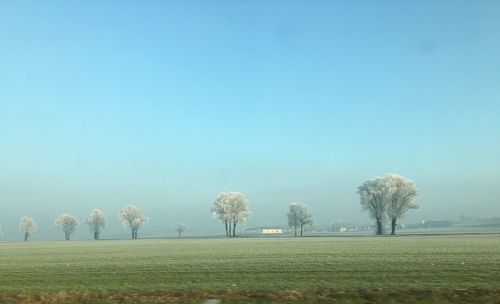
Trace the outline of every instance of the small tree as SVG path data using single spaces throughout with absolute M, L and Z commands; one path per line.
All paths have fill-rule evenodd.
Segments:
M 37 230 L 37 226 L 35 220 L 29 217 L 24 216 L 20 218 L 20 220 L 19 231 L 23 233 L 24 233 L 24 241 L 28 241 L 28 239 L 32 233 L 33 234 Z
M 391 221 L 391 235 L 395 235 L 395 231 L 397 223 L 397 220 L 404 216 L 405 213 L 410 209 L 416 209 L 420 206 L 413 202 L 417 195 L 417 190 L 413 182 L 401 176 L 394 174 L 388 174 L 385 178 L 388 203 L 387 210 L 387 214 Z
M 186 229 L 187 228 L 186 225 L 182 224 L 183 223 L 178 223 L 176 227 L 173 229 L 178 233 L 178 237 L 180 240 L 181 236 L 181 235 Z
M 312 225 L 313 223 L 312 216 L 309 211 L 306 205 L 299 203 L 295 203 L 291 202 L 289 206 L 289 210 L 287 214 L 289 227 L 294 228 L 294 236 L 297 236 L 298 232 L 298 229 L 300 229 L 300 236 L 303 237 L 303 232 L 305 225 Z
M 369 211 L 371 216 L 375 219 L 376 223 L 376 231 L 377 235 L 382 235 L 383 223 L 384 216 L 387 209 L 387 196 L 386 183 L 384 178 L 380 177 L 377 177 L 373 179 L 365 182 L 358 188 L 358 193 L 360 197 L 362 208 Z
M 55 226 L 62 230 L 64 232 L 65 236 L 65 240 L 70 240 L 70 235 L 74 232 L 76 227 L 79 223 L 77 219 L 73 216 L 69 214 L 62 214 L 62 215 L 58 217 L 55 221 Z
M 102 230 L 106 225 L 107 219 L 105 215 L 101 210 L 97 209 L 93 209 L 89 215 L 86 219 L 86 223 L 93 235 L 94 240 L 98 240 L 100 236 L 100 234 Z
M 299 224 L 299 218 L 298 209 L 300 208 L 300 204 L 292 202 L 289 206 L 289 210 L 287 214 L 288 220 L 288 225 L 289 227 L 294 229 L 294 236 L 297 237 L 297 235 Z
M 118 218 L 122 221 L 124 228 L 131 228 L 132 239 L 138 239 L 138 230 L 140 227 L 148 222 L 148 218 L 144 216 L 141 209 L 133 205 L 129 205 L 123 209 L 118 213 Z
M 298 209 L 299 213 L 298 219 L 299 217 L 300 231 L 300 235 L 302 238 L 303 234 L 303 230 L 306 224 L 307 225 L 311 225 L 313 224 L 312 215 L 309 211 L 306 205 L 301 204 L 299 210 Z

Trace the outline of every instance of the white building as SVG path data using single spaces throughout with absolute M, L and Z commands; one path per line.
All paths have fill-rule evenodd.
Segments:
M 273 228 L 265 228 L 261 230 L 261 233 L 264 234 L 283 234 L 283 229 Z

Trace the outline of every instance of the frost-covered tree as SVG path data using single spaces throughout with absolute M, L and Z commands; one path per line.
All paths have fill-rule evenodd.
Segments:
M 85 221 L 90 230 L 93 234 L 93 236 L 94 240 L 98 240 L 100 236 L 100 234 L 102 230 L 106 225 L 107 219 L 105 215 L 101 210 L 97 209 L 93 209 Z
M 138 239 L 138 230 L 140 227 L 148 222 L 148 218 L 144 216 L 141 209 L 133 205 L 129 205 L 123 209 L 118 213 L 118 218 L 122 221 L 124 228 L 130 228 L 132 235 L 132 239 Z
M 23 233 L 24 233 L 24 241 L 28 241 L 28 239 L 32 233 L 33 234 L 37 230 L 37 226 L 35 220 L 29 217 L 24 216 L 20 218 L 19 231 Z
M 186 225 L 182 224 L 183 223 L 178 223 L 176 227 L 173 229 L 178 233 L 178 237 L 180 240 L 181 236 L 181 235 L 186 229 L 187 228 Z
M 248 201 L 242 193 L 238 192 L 220 192 L 214 201 L 212 210 L 211 210 L 214 217 L 225 225 L 226 232 L 226 236 L 236 236 L 236 228 L 239 223 L 245 222 L 251 213 L 249 209 Z
M 287 214 L 289 227 L 294 228 L 294 236 L 297 236 L 299 229 L 300 231 L 300 236 L 303 236 L 303 229 L 305 225 L 312 225 L 313 223 L 312 216 L 308 209 L 306 205 L 299 203 L 292 202 L 289 206 L 289 210 Z
M 219 222 L 224 223 L 226 236 L 230 236 L 230 230 L 229 230 L 231 226 L 230 224 L 229 211 L 228 213 L 229 207 L 226 192 L 222 192 L 217 195 L 213 203 L 213 206 L 211 210 L 212 213 L 214 218 L 218 220 Z
M 70 235 L 74 232 L 76 227 L 79 223 L 79 222 L 76 217 L 66 213 L 61 215 L 55 220 L 55 226 L 62 230 L 64 232 L 66 240 L 70 240 Z
M 251 213 L 249 209 L 248 201 L 242 193 L 238 192 L 229 192 L 229 211 L 230 219 L 233 225 L 232 230 L 232 237 L 236 236 L 236 230 L 237 224 L 243 223 L 247 220 Z
M 360 196 L 360 200 L 362 208 L 369 211 L 371 216 L 375 219 L 376 223 L 376 231 L 377 235 L 382 235 L 383 230 L 383 222 L 386 210 L 387 210 L 387 198 L 388 194 L 387 189 L 386 182 L 385 178 L 380 177 L 376 177 L 373 179 L 365 182 L 359 187 L 357 192 Z
M 387 215 L 391 221 L 391 234 L 395 236 L 395 229 L 397 224 L 397 220 L 404 216 L 405 213 L 410 209 L 416 209 L 420 206 L 413 202 L 417 195 L 417 190 L 414 184 L 414 182 L 396 174 L 388 174 L 385 178 L 388 204 L 387 202 Z

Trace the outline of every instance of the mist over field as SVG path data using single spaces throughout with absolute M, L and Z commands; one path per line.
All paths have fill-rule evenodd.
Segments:
M 54 225 L 55 218 L 66 212 L 81 220 L 73 239 L 92 237 L 83 221 L 93 208 L 100 208 L 108 217 L 108 223 L 102 234 L 102 238 L 129 238 L 129 230 L 122 228 L 116 213 L 131 203 L 141 208 L 150 221 L 140 231 L 141 236 L 175 236 L 174 227 L 180 221 L 188 226 L 187 234 L 223 234 L 223 226 L 214 219 L 210 211 L 214 198 L 221 191 L 240 191 L 247 197 L 252 214 L 242 228 L 287 225 L 286 211 L 291 201 L 307 204 L 317 226 L 339 222 L 373 223 L 368 214 L 361 211 L 357 189 L 367 179 L 393 172 L 415 181 L 420 209 L 409 211 L 401 223 L 414 223 L 432 219 L 455 219 L 462 215 L 474 217 L 500 217 L 500 86 L 499 2 L 482 0 L 480 6 L 468 1 L 408 2 L 404 8 L 396 2 L 365 3 L 361 9 L 352 1 L 308 3 L 294 0 L 284 7 L 278 2 L 205 2 L 103 3 L 20 3 L 0 2 L 0 222 L 4 240 L 23 240 L 18 226 L 21 215 L 35 218 L 39 228 L 32 240 L 60 239 L 64 236 Z

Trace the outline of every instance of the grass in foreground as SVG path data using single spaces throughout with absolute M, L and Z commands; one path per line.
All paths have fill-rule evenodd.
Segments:
M 73 301 L 131 302 L 191 301 L 195 303 L 208 298 L 224 299 L 228 301 L 277 302 L 316 302 L 329 301 L 333 298 L 346 302 L 359 302 L 422 301 L 431 303 L 469 301 L 492 303 L 500 302 L 500 237 L 496 235 L 478 236 L 374 237 L 281 239 L 175 240 L 97 241 L 38 243 L 0 243 L 0 299 L 4 302 L 49 302 L 58 297 L 56 302 Z

